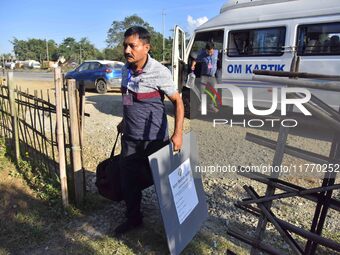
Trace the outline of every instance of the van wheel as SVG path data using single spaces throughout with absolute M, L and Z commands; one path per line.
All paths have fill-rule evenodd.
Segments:
M 189 119 L 193 119 L 198 116 L 199 110 L 199 100 L 195 94 L 193 94 L 190 98 L 190 89 L 186 89 L 182 91 L 182 98 L 184 106 L 184 116 Z
M 96 91 L 100 94 L 105 94 L 107 91 L 107 85 L 105 81 L 103 80 L 98 80 L 96 83 Z

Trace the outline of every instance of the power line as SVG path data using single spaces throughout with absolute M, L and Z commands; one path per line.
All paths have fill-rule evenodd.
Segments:
M 164 18 L 166 14 L 164 11 L 164 9 L 162 9 L 162 20 L 163 34 L 162 32 L 163 36 L 163 44 L 162 57 L 164 63 L 165 60 L 165 23 Z

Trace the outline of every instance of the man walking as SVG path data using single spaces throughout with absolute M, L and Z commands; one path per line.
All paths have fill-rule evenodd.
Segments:
M 202 49 L 197 58 L 192 62 L 191 69 L 193 72 L 195 69 L 196 63 L 199 62 L 201 63 L 201 91 L 203 91 L 204 87 L 208 85 L 212 86 L 214 89 L 217 83 L 215 75 L 216 75 L 217 68 L 218 54 L 218 50 L 214 49 L 214 43 L 209 41 L 206 45 L 205 50 Z M 214 112 L 218 112 L 220 110 L 214 106 L 213 102 L 211 102 L 209 106 L 210 110 Z
M 183 102 L 172 81 L 170 71 L 164 66 L 149 56 L 150 44 L 150 33 L 143 27 L 135 26 L 128 29 L 124 35 L 124 55 L 126 59 L 126 64 L 123 68 L 121 87 L 123 106 L 123 119 L 117 128 L 123 133 L 122 138 L 122 148 L 120 162 L 122 191 L 126 207 L 126 214 L 127 220 L 115 229 L 115 235 L 118 236 L 139 226 L 142 224 L 142 215 L 140 208 L 142 196 L 141 192 L 147 181 L 151 186 L 152 182 L 152 176 L 148 161 L 147 156 L 153 153 L 169 143 L 168 129 L 164 101 L 164 94 L 168 97 L 175 107 L 175 127 L 174 132 L 170 139 L 173 144 L 174 150 L 179 150 L 182 145 L 182 133 L 184 114 Z

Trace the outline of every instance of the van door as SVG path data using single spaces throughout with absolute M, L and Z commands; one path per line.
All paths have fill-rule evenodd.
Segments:
M 186 36 L 184 30 L 180 28 L 180 27 L 176 25 L 174 29 L 173 45 L 172 54 L 172 68 L 171 68 L 173 80 L 179 92 L 181 92 L 184 84 L 185 73 L 184 72 L 186 62 L 187 64 L 186 43 Z

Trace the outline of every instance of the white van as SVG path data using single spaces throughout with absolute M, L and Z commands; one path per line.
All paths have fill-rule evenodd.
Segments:
M 189 106 L 189 90 L 185 85 L 185 81 L 190 69 L 193 54 L 203 48 L 208 41 L 214 42 L 215 48 L 219 50 L 219 56 L 217 78 L 223 105 L 232 106 L 231 94 L 226 87 L 231 84 L 239 87 L 243 90 L 253 86 L 254 106 L 270 107 L 272 99 L 272 87 L 279 85 L 253 81 L 252 74 L 254 70 L 289 71 L 294 55 L 298 56 L 300 60 L 298 72 L 304 72 L 334 75 L 340 75 L 340 0 L 230 0 L 220 9 L 220 14 L 205 23 L 195 30 L 191 40 L 187 42 L 184 31 L 176 25 L 173 47 L 173 79 L 182 94 L 187 113 Z M 340 100 L 340 94 L 326 91 L 310 91 L 337 110 Z M 190 88 L 198 97 L 191 97 L 191 105 L 196 100 L 199 104 L 200 94 L 198 89 Z M 200 83 L 199 70 L 196 74 L 196 85 Z

